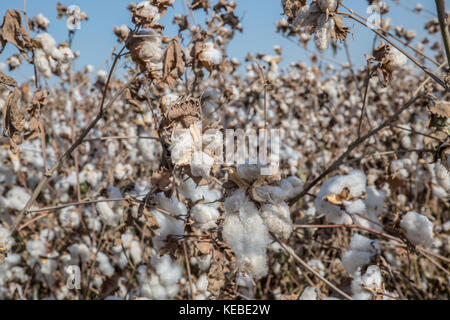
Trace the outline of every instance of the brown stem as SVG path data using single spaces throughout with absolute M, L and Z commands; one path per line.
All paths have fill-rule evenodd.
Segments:
M 447 61 L 450 67 L 450 37 L 449 30 L 447 26 L 447 22 L 445 8 L 445 4 L 444 0 L 435 0 L 438 17 L 442 36 L 447 58 Z

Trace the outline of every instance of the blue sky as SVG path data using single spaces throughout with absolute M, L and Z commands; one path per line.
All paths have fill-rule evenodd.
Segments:
M 242 62 L 248 52 L 273 54 L 273 45 L 281 45 L 283 49 L 283 59 L 282 66 L 294 61 L 301 61 L 309 63 L 310 53 L 290 41 L 275 33 L 275 27 L 274 23 L 282 18 L 282 9 L 279 0 L 234 0 L 239 4 L 236 12 L 239 17 L 243 17 L 242 23 L 244 30 L 242 34 L 238 32 L 229 47 L 228 56 L 237 58 Z M 95 67 L 106 68 L 105 61 L 114 46 L 118 46 L 112 30 L 113 26 L 125 24 L 131 26 L 131 20 L 126 6 L 133 1 L 125 0 L 59 0 L 66 5 L 76 4 L 89 15 L 89 20 L 82 23 L 81 29 L 77 31 L 72 48 L 79 51 L 81 55 L 77 60 L 75 68 L 82 68 L 87 64 L 91 64 Z M 413 0 L 401 0 L 398 6 L 394 0 L 384 0 L 391 6 L 391 11 L 388 15 L 392 18 L 392 25 L 401 25 L 407 29 L 414 29 L 418 33 L 419 39 L 426 36 L 423 26 L 435 11 L 434 1 L 428 0 L 420 1 L 426 10 L 418 15 L 410 11 L 419 1 Z M 65 21 L 56 19 L 56 0 L 27 0 L 27 13 L 30 18 L 42 12 L 51 22 L 48 30 L 59 43 L 67 39 L 67 30 Z M 373 39 L 373 33 L 355 22 L 345 19 L 344 23 L 351 28 L 352 33 L 349 37 L 349 43 L 352 61 L 356 66 L 362 66 L 365 62 L 364 53 L 370 53 Z M 173 37 L 177 32 L 177 27 L 171 24 L 173 13 L 187 13 L 184 0 L 176 0 L 174 8 L 169 8 L 168 12 L 160 22 L 167 27 L 163 34 Z M 0 13 L 2 17 L 8 8 L 23 9 L 24 0 L 2 0 L 0 4 Z M 366 16 L 367 0 L 345 0 L 344 3 L 360 14 Z M 11 74 L 20 81 L 24 81 L 25 77 L 31 75 L 31 67 L 24 66 Z M 343 63 L 348 62 L 343 48 L 334 58 L 331 49 L 323 54 L 328 57 Z M 16 49 L 9 43 L 7 48 L 0 56 L 0 62 L 5 62 L 11 54 L 16 53 Z M 313 42 L 308 47 L 314 51 Z M 431 42 L 441 39 L 436 36 Z M 450 0 L 445 3 L 450 8 Z M 218 1 L 212 0 L 213 5 Z M 197 11 L 196 15 L 202 15 Z

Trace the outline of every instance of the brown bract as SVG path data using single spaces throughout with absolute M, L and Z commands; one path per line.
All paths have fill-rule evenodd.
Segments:
M 180 98 L 172 104 L 169 107 L 165 114 L 165 116 L 169 121 L 174 122 L 181 123 L 185 128 L 189 128 L 192 124 L 201 119 L 200 106 L 201 108 L 200 99 L 194 97 L 190 95 Z
M 18 154 L 18 145 L 22 142 L 21 133 L 23 132 L 25 123 L 25 113 L 22 109 L 20 104 L 21 92 L 19 89 L 15 89 L 10 92 L 5 102 L 3 109 L 3 121 L 4 135 L 7 135 L 9 138 L 10 149 L 14 154 Z

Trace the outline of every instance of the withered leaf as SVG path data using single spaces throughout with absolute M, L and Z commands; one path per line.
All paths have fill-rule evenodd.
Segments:
M 16 81 L 11 77 L 7 75 L 0 71 L 0 84 L 7 86 L 17 87 L 18 85 Z
M 166 118 L 170 121 L 180 122 L 185 128 L 189 128 L 191 124 L 192 124 L 200 119 L 200 109 L 201 105 L 200 103 L 200 99 L 187 95 L 189 96 L 183 96 L 173 103 L 169 107 L 165 114 Z
M 193 10 L 203 9 L 205 12 L 206 13 L 207 13 L 210 6 L 209 1 L 207 0 L 192 0 L 190 8 Z
M 152 173 L 151 181 L 152 185 L 157 186 L 159 189 L 164 190 L 170 183 L 171 172 L 168 169 L 164 168 L 160 171 L 156 171 Z
M 201 243 L 200 241 L 196 243 L 196 246 L 199 251 L 202 255 L 205 255 L 210 254 L 213 248 L 213 247 L 212 243 L 203 241 Z
M 168 45 L 164 56 L 163 69 L 163 78 L 166 79 L 169 75 L 173 75 L 174 70 L 176 75 L 179 78 L 184 72 L 184 63 L 182 57 L 181 51 L 181 47 L 177 36 L 171 40 Z
M 45 91 L 39 90 L 34 94 L 30 107 L 27 110 L 31 117 L 28 124 L 28 129 L 25 135 L 25 140 L 31 140 L 41 136 L 40 135 L 43 133 L 43 127 L 40 115 L 42 107 L 43 109 L 48 102 L 47 100 L 48 91 L 44 90 Z
M 27 50 L 32 48 L 32 40 L 25 29 L 22 25 L 22 19 L 21 15 L 19 11 L 14 9 L 8 9 L 4 18 L 3 21 L 0 32 L 0 43 L 2 46 L 0 53 L 4 50 L 7 42 L 9 42 L 16 46 L 21 53 L 29 60 L 28 56 L 26 54 Z
M 11 151 L 15 154 L 19 151 L 17 145 L 21 143 L 21 133 L 23 132 L 25 123 L 25 112 L 21 108 L 19 102 L 21 95 L 21 91 L 18 89 L 14 89 L 8 96 L 5 102 L 3 110 L 3 121 L 4 135 L 7 135 L 9 138 L 10 147 Z

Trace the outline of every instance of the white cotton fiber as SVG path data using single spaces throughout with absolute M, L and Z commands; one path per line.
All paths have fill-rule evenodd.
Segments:
M 114 269 L 110 262 L 110 261 L 107 255 L 102 252 L 98 252 L 96 259 L 96 260 L 98 263 L 98 267 L 101 273 L 109 277 L 111 277 L 114 273 Z
M 191 210 L 191 217 L 194 221 L 196 227 L 202 231 L 206 231 L 211 229 L 217 227 L 216 222 L 220 216 L 220 212 L 215 208 L 211 206 L 204 204 L 196 204 Z
M 8 191 L 5 197 L 1 197 L 0 200 L 0 209 L 13 209 L 19 211 L 21 211 L 25 206 L 30 196 L 24 188 L 16 186 L 13 187 L 13 188 Z
M 303 292 L 299 298 L 299 300 L 318 300 L 318 296 L 315 287 L 306 287 Z
M 214 43 L 212 42 L 207 42 L 204 49 L 200 52 L 199 56 L 199 60 L 207 62 L 211 64 L 216 65 L 220 64 L 222 61 L 222 53 L 219 49 L 215 48 Z
M 353 274 L 359 267 L 364 265 L 370 263 L 372 257 L 380 253 L 380 249 L 379 244 L 377 240 L 372 240 L 363 236 L 359 234 L 354 234 L 351 239 L 349 248 L 342 257 L 342 263 L 344 267 L 349 274 Z
M 246 195 L 244 190 L 237 190 L 229 197 L 225 201 L 224 205 L 226 214 L 223 231 L 223 238 L 232 248 L 236 256 L 238 268 L 242 271 L 249 274 L 255 279 L 260 279 L 268 273 L 266 257 L 266 251 L 270 241 L 269 233 L 254 203 L 250 201 Z
M 382 288 L 383 279 L 379 267 L 374 265 L 370 265 L 366 270 L 365 274 L 361 275 L 361 269 L 359 268 L 355 274 L 351 284 L 353 299 L 358 300 L 368 300 L 372 298 L 372 294 L 369 290 L 363 289 L 366 287 L 372 290 L 381 290 Z
M 13 245 L 14 245 L 15 241 L 11 236 L 11 234 L 10 230 L 4 227 L 0 224 L 0 248 L 3 248 L 7 250 L 5 251 L 9 251 Z
M 431 247 L 434 240 L 432 235 L 433 231 L 433 225 L 427 217 L 417 213 L 411 211 L 404 215 L 401 220 L 400 225 L 406 232 L 406 236 L 409 241 L 416 245 L 421 245 L 425 247 Z
M 155 249 L 158 250 L 164 246 L 168 236 L 170 235 L 179 236 L 184 234 L 184 219 L 187 213 L 186 205 L 176 199 L 174 194 L 171 198 L 167 198 L 163 193 L 159 193 L 156 197 L 157 207 L 165 211 L 163 212 L 156 209 L 151 210 L 155 217 L 160 227 L 158 230 L 155 230 L 156 236 L 152 239 Z
M 267 227 L 278 239 L 287 240 L 292 232 L 293 228 L 292 220 L 290 216 L 290 212 L 289 207 L 285 202 L 281 202 L 281 203 L 273 205 L 274 204 L 268 204 L 261 207 L 261 217 L 263 218 L 264 222 Z

